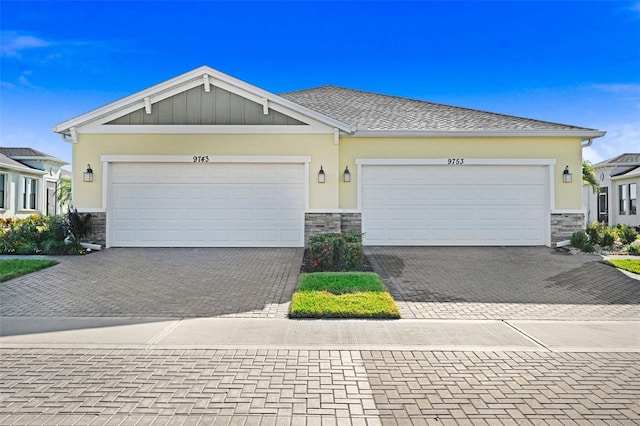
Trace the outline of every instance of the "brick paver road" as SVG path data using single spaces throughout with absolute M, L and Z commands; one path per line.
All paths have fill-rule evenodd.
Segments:
M 255 318 L 286 317 L 288 305 L 295 287 L 303 256 L 303 249 L 293 248 L 141 248 L 111 249 L 84 256 L 59 256 L 60 265 L 6 282 L 0 286 L 0 316 L 85 317 L 251 317 Z
M 0 365 L 0 380 L 2 384 L 0 424 L 61 424 L 65 425 L 114 424 L 264 424 L 309 425 L 342 424 L 368 425 L 379 424 L 567 425 L 574 424 L 631 425 L 640 423 L 640 353 L 573 353 L 523 352 L 519 353 L 467 352 L 361 351 L 277 350 L 181 350 L 105 349 L 3 349 Z
M 550 319 L 585 320 L 640 320 L 640 282 L 607 265 L 602 264 L 598 255 L 572 255 L 544 247 L 370 247 L 365 249 L 374 269 L 383 276 L 404 318 L 477 319 Z

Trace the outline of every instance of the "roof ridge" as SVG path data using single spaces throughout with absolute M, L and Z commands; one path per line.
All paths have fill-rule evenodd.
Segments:
M 356 89 L 335 85 L 328 84 L 306 89 L 281 93 L 281 95 L 309 92 L 320 89 L 327 88 L 332 88 L 346 91 L 362 93 L 364 94 L 406 101 L 416 102 L 425 105 L 429 105 L 442 108 L 455 109 L 474 113 L 489 114 L 506 118 L 524 120 L 546 124 L 557 125 L 580 130 L 597 130 L 595 129 L 555 122 L 551 121 L 519 116 L 503 113 L 484 110 L 479 109 L 441 103 L 403 96 L 386 94 L 359 89 Z

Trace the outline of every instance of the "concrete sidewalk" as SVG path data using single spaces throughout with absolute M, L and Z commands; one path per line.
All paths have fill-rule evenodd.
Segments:
M 0 347 L 126 347 L 147 348 L 239 348 L 401 350 L 511 351 L 594 352 L 640 352 L 640 321 L 542 321 L 512 320 L 508 321 L 490 320 L 309 320 L 222 318 L 69 318 L 33 317 L 2 317 L 0 321 Z

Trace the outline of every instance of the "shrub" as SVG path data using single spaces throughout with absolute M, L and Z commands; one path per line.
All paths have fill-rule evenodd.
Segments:
M 3 227 L 0 231 L 0 254 L 17 254 L 21 255 L 40 254 L 83 254 L 84 250 L 76 240 L 68 245 L 64 242 L 69 225 L 67 216 L 50 216 L 42 217 L 35 214 L 27 218 L 19 219 L 3 220 Z
M 362 244 L 362 235 L 357 233 L 348 233 L 342 234 L 328 233 L 326 234 L 321 234 L 311 238 L 308 251 L 307 260 L 309 264 L 309 270 L 313 272 L 353 270 L 359 268 L 362 264 L 363 259 Z
M 586 233 L 587 233 L 589 237 L 589 241 L 593 244 L 597 244 L 603 247 L 612 247 L 618 236 L 617 229 L 609 227 L 597 222 L 593 222 L 592 224 L 587 225 Z
M 622 224 L 623 225 L 618 225 L 618 234 L 620 239 L 623 244 L 631 244 L 637 239 L 638 233 L 634 227 L 630 227 L 626 225 Z
M 571 246 L 582 250 L 584 248 L 585 244 L 589 242 L 589 238 L 585 231 L 577 231 L 572 234 L 570 241 L 571 242 Z
M 632 255 L 640 255 L 640 240 L 636 240 L 630 244 L 628 249 L 628 253 Z

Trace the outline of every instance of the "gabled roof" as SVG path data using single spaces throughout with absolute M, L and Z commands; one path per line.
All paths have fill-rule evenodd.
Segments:
M 266 109 L 278 106 L 296 112 L 313 120 L 343 131 L 351 131 L 346 124 L 283 98 L 207 66 L 202 66 L 179 76 L 136 93 L 61 123 L 53 127 L 52 130 L 63 135 L 72 134 L 72 129 L 103 119 L 121 111 L 123 115 L 135 110 L 160 101 L 178 93 L 183 92 L 198 85 L 213 85 L 235 93 L 239 93 L 255 102 L 264 104 Z
M 594 165 L 596 167 L 609 167 L 618 166 L 627 167 L 636 166 L 640 166 L 640 153 L 625 153 L 601 162 Z
M 70 164 L 60 159 L 32 148 L 24 147 L 0 147 L 0 154 L 4 154 L 5 156 L 17 161 L 24 160 L 34 160 L 47 161 L 63 165 Z
M 477 110 L 428 102 L 412 99 L 338 87 L 329 85 L 310 89 L 284 93 L 280 95 L 285 98 L 338 120 L 370 130 L 458 131 L 489 131 L 494 130 L 519 131 L 561 131 L 598 132 L 592 129 L 500 114 Z
M 204 66 L 54 126 L 52 130 L 62 135 L 66 141 L 69 134 L 73 142 L 77 129 L 94 124 L 103 125 L 144 108 L 147 114 L 151 114 L 152 106 L 170 97 L 202 85 L 206 88 L 212 85 L 237 94 L 263 106 L 266 111 L 272 108 L 295 113 L 294 118 L 305 117 L 329 130 L 336 129 L 347 135 L 358 136 L 546 136 L 579 137 L 584 140 L 603 136 L 605 132 L 597 130 L 433 103 L 411 99 L 331 86 L 327 86 L 276 95 L 208 67 Z M 143 131 L 153 131 L 147 125 Z
M 36 174 L 46 174 L 46 172 L 29 167 L 19 162 L 14 160 L 0 152 L 0 167 L 18 171 Z

